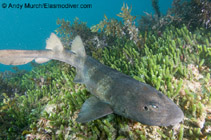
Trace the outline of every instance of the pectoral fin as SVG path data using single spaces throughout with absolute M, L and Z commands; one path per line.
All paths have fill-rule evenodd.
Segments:
M 85 101 L 79 114 L 78 113 L 78 118 L 75 120 L 78 122 L 84 123 L 90 121 L 95 120 L 102 117 L 107 115 L 113 113 L 113 111 L 108 104 L 101 101 L 97 98 L 93 96 L 91 97 Z

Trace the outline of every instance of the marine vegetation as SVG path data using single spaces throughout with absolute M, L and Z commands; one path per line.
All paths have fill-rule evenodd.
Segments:
M 174 21 L 176 22 L 174 24 L 178 26 L 179 25 L 184 24 L 191 28 L 202 27 L 206 28 L 207 29 L 211 29 L 211 10 L 210 12 L 211 6 L 211 1 L 209 0 L 189 0 L 191 1 L 185 0 L 174 0 L 173 3 L 172 7 L 170 10 L 173 15 L 181 20 Z M 181 10 L 178 10 L 179 9 Z
M 73 22 L 72 25 L 70 21 L 66 21 L 63 19 L 59 19 L 57 20 L 57 24 L 61 26 L 55 31 L 60 34 L 62 38 L 62 42 L 63 42 L 67 43 L 65 45 L 64 43 L 65 47 L 70 47 L 71 41 L 72 40 L 73 40 L 75 36 L 79 35 L 80 36 L 85 40 L 89 39 L 93 37 L 94 33 L 92 33 L 90 29 L 86 24 L 86 22 L 80 21 L 79 18 L 76 17 Z
M 158 0 L 152 0 L 153 10 L 154 8 L 155 13 L 154 15 L 146 12 L 145 11 L 146 15 L 142 16 L 142 17 L 139 21 L 139 30 L 146 31 L 150 30 L 157 31 L 161 31 L 166 27 L 169 25 L 173 25 L 177 27 L 181 27 L 184 23 L 191 31 L 199 27 L 203 27 L 207 29 L 208 31 L 211 27 L 211 1 L 209 0 L 174 0 L 172 4 L 172 7 L 168 10 L 166 15 L 162 15 L 160 14 L 160 10 L 158 4 Z
M 161 15 L 161 14 L 158 2 L 160 1 L 158 0 L 151 0 L 152 2 L 152 6 L 154 10 L 156 15 L 158 16 L 156 17 L 160 17 Z
M 21 83 L 19 79 L 24 75 L 26 71 L 25 70 L 21 70 L 16 67 L 13 67 L 13 72 L 9 71 L 1 72 L 0 75 L 0 83 L 1 83 L 0 87 L 0 91 L 3 92 L 7 92 L 10 97 L 14 96 L 14 93 L 20 93 L 23 91 L 20 91 L 20 83 Z M 0 101 L 2 101 L 2 95 L 0 95 Z
M 102 21 L 98 24 L 91 27 L 91 31 L 94 32 L 101 31 L 107 36 L 109 36 L 113 38 L 120 38 L 125 37 L 130 40 L 133 40 L 135 44 L 139 44 L 138 33 L 138 29 L 135 25 L 135 21 L 136 17 L 131 15 L 131 12 L 132 8 L 129 8 L 127 4 L 123 4 L 122 8 L 121 9 L 122 13 L 121 11 L 117 16 L 122 18 L 123 22 L 115 19 L 108 19 L 108 18 L 105 14 L 104 16 L 104 20 Z
M 35 66 L 30 72 L 23 73 L 20 78 L 16 74 L 10 76 L 17 79 L 13 81 L 8 80 L 4 81 L 4 74 L 1 78 L 5 86 L 1 86 L 1 94 L 3 102 L 0 102 L 0 139 L 77 139 L 108 139 L 112 140 L 133 139 L 162 139 L 171 140 L 194 139 L 211 139 L 211 38 L 211 33 L 207 31 L 206 27 L 197 28 L 193 31 L 189 29 L 185 24 L 182 27 L 166 26 L 161 35 L 150 32 L 143 33 L 139 31 L 138 39 L 141 40 L 141 47 L 138 47 L 133 40 L 125 37 L 121 38 L 117 37 L 112 42 L 106 42 L 107 46 L 92 49 L 101 50 L 90 54 L 102 63 L 109 66 L 138 80 L 149 84 L 165 94 L 177 104 L 183 110 L 185 117 L 184 122 L 179 126 L 173 128 L 169 127 L 148 126 L 117 115 L 111 114 L 103 118 L 83 124 L 76 122 L 76 117 L 84 101 L 91 95 L 82 84 L 74 84 L 73 80 L 75 76 L 75 69 L 68 65 L 60 62 L 51 61 L 44 65 Z M 15 90 L 9 93 L 7 88 L 14 84 L 18 85 L 18 95 Z M 92 41 L 91 39 L 84 43 L 86 47 L 90 47 Z M 95 33 L 96 36 L 103 36 L 104 30 L 99 33 Z M 72 28 L 70 32 L 75 31 Z M 14 96 L 10 96 L 12 92 Z

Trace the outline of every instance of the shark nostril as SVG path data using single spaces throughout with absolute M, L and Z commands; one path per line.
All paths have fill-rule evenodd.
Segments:
M 147 111 L 149 110 L 147 106 L 144 106 L 144 110 Z

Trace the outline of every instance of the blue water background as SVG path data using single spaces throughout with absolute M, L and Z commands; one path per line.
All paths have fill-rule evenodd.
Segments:
M 104 17 L 104 13 L 108 18 L 115 18 L 120 19 L 115 15 L 119 13 L 123 3 L 127 3 L 130 6 L 132 6 L 132 15 L 137 16 L 138 19 L 146 12 L 150 13 L 154 13 L 153 9 L 151 5 L 151 0 L 97 0 L 1 0 L 0 5 L 0 35 L 1 33 L 0 42 L 0 49 L 23 49 L 30 50 L 45 49 L 45 40 L 49 37 L 50 33 L 55 31 L 59 26 L 55 24 L 58 18 L 67 20 L 72 21 L 77 17 L 82 21 L 86 22 L 89 27 L 99 23 Z M 26 9 L 6 8 L 2 8 L 2 2 L 7 4 L 11 3 L 15 4 L 32 3 L 56 3 L 85 4 L 92 4 L 92 8 L 82 9 L 83 8 L 71 9 Z M 173 0 L 159 0 L 160 9 L 162 13 L 166 13 L 167 9 L 170 7 Z M 12 66 L 8 66 L 0 64 L 0 71 L 11 70 Z M 29 64 L 20 66 L 18 67 L 22 69 L 30 70 L 30 66 Z

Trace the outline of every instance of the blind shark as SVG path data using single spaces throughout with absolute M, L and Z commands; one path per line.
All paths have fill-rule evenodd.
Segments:
M 82 41 L 80 37 L 78 36 L 74 39 L 71 47 L 71 51 L 64 49 L 64 48 L 59 38 L 53 33 L 52 33 L 50 37 L 46 42 L 46 50 L 0 50 L 0 63 L 8 65 L 20 65 L 28 63 L 34 60 L 38 63 L 43 63 L 48 61 L 52 59 L 61 61 L 69 64 L 76 68 L 77 73 L 73 82 L 85 84 L 86 88 L 93 95 L 86 100 L 81 109 L 76 120 L 77 122 L 85 123 L 105 116 L 109 114 L 114 113 L 139 122 L 143 124 L 155 126 L 173 126 L 180 123 L 183 119 L 184 115 L 182 111 L 175 103 L 162 93 L 151 86 L 142 82 L 138 81 L 134 79 L 129 76 L 119 72 L 109 67 L 102 64 L 90 56 L 86 55 L 85 49 Z

